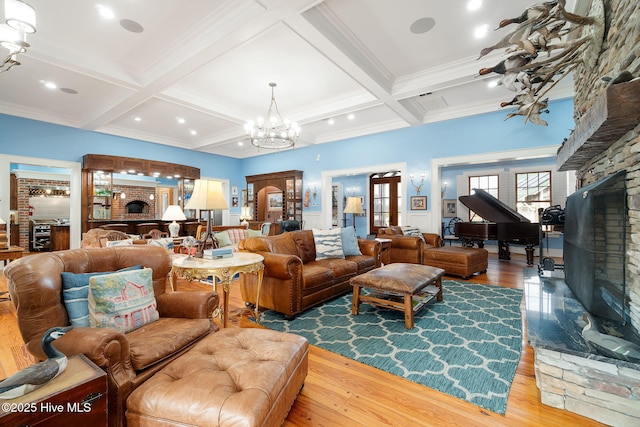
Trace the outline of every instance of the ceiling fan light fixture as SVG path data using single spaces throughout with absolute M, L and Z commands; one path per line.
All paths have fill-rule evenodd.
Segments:
M 275 149 L 280 149 L 295 148 L 295 144 L 299 136 L 300 128 L 296 122 L 283 118 L 278 109 L 274 94 L 274 90 L 277 85 L 273 82 L 268 84 L 271 88 L 271 101 L 267 113 L 265 117 L 268 117 L 268 124 L 262 116 L 257 117 L 256 121 L 249 121 L 245 124 L 244 128 L 251 145 L 258 148 Z

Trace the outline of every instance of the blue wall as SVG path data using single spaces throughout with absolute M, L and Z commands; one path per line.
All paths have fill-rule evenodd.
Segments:
M 323 171 L 402 162 L 407 162 L 408 172 L 417 175 L 424 171 L 427 177 L 421 195 L 428 195 L 428 209 L 431 209 L 430 178 L 430 165 L 433 158 L 559 145 L 574 126 L 572 99 L 550 103 L 550 113 L 544 117 L 550 125 L 545 127 L 523 122 L 522 116 L 505 121 L 507 110 L 391 131 L 245 159 L 236 159 L 115 136 L 4 115 L 0 115 L 0 153 L 81 162 L 82 156 L 89 153 L 139 157 L 199 167 L 203 176 L 215 178 L 229 178 L 231 186 L 245 187 L 244 176 L 270 172 L 297 169 L 304 171 L 304 188 L 310 182 L 318 182 L 316 206 L 310 206 L 309 211 L 321 210 L 322 202 L 321 175 Z M 413 187 L 409 185 L 409 196 L 416 195 Z

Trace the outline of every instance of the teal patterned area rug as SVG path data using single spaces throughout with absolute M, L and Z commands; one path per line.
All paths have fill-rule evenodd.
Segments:
M 521 356 L 522 346 L 522 321 L 520 307 L 523 294 L 522 290 L 480 284 L 443 281 L 443 302 L 433 301 L 415 315 L 415 329 L 405 329 L 403 312 L 361 304 L 359 316 L 351 315 L 351 293 L 304 312 L 290 322 L 280 314 L 270 310 L 262 314 L 260 324 L 270 329 L 302 335 L 312 344 L 459 398 L 500 414 L 505 414 L 509 391 Z

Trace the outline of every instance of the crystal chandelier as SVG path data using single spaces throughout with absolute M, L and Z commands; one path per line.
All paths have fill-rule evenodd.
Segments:
M 259 148 L 278 149 L 284 149 L 294 147 L 299 135 L 300 128 L 296 122 L 292 122 L 282 117 L 279 111 L 274 95 L 274 89 L 277 84 L 272 82 L 268 84 L 271 88 L 271 101 L 265 118 L 259 116 L 255 122 L 249 121 L 245 126 L 246 133 L 252 145 Z
M 26 34 L 30 34 L 36 32 L 36 17 L 35 10 L 29 5 L 19 0 L 4 0 L 4 18 L 6 23 L 0 24 L 0 46 L 10 51 L 4 58 L 0 55 L 0 73 L 7 71 L 16 65 L 20 65 L 17 59 L 18 54 L 26 52 L 26 49 L 29 45 L 26 40 Z

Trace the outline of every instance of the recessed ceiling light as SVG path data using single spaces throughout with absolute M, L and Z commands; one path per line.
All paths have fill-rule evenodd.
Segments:
M 183 124 L 185 123 L 185 119 L 180 117 L 178 117 L 177 120 L 178 123 Z
M 424 17 L 426 18 L 421 18 L 412 23 L 410 27 L 410 31 L 415 34 L 423 34 L 429 31 L 434 28 L 435 24 L 435 20 L 430 17 Z
M 107 19 L 111 19 L 115 18 L 115 14 L 113 10 L 106 6 L 97 3 L 96 8 L 98 9 L 98 13 L 104 18 Z
M 142 33 L 144 30 L 143 26 L 137 22 L 132 20 L 126 19 L 122 19 L 120 22 L 121 27 L 128 31 L 135 33 Z
M 56 89 L 57 87 L 57 85 L 55 83 L 51 82 L 43 82 L 45 87 L 49 89 Z
M 140 117 L 134 117 L 134 121 L 139 122 L 142 120 Z
M 333 125 L 335 122 L 333 118 L 331 118 L 327 120 L 327 122 L 329 125 Z
M 71 94 L 73 95 L 78 94 L 78 91 L 74 89 L 70 88 L 60 88 L 60 92 L 61 91 L 67 94 Z
M 241 141 L 239 141 L 238 144 L 238 146 L 242 146 L 245 144 Z
M 355 115 L 352 113 L 347 116 L 348 120 L 353 120 L 355 119 Z
M 489 88 L 493 88 L 498 86 L 499 82 L 499 79 L 492 79 L 494 80 L 490 80 L 487 85 L 488 85 Z
M 489 26 L 488 24 L 484 24 L 482 25 L 477 27 L 474 31 L 474 36 L 479 39 L 484 37 L 488 34 Z
M 197 131 L 195 130 L 190 130 L 190 134 L 194 136 L 197 135 Z
M 470 11 L 474 11 L 480 9 L 480 8 L 482 5 L 482 0 L 469 0 L 469 1 L 467 4 L 467 9 Z

